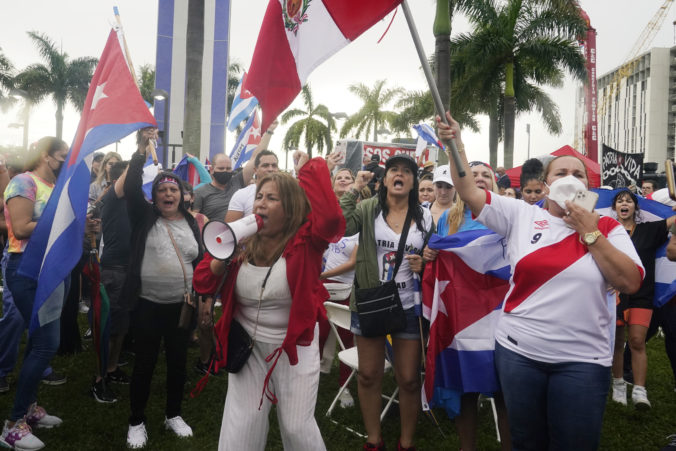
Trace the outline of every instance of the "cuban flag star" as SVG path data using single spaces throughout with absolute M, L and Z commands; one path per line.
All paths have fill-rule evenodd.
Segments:
M 427 266 L 423 280 L 423 314 L 430 321 L 429 344 L 425 363 L 426 375 L 422 392 L 423 410 L 438 406 L 444 407 L 450 418 L 455 417 L 460 412 L 460 398 L 463 393 L 472 392 L 490 393 L 498 390 L 497 377 L 494 370 L 494 328 L 502 309 L 503 300 L 509 288 L 510 266 L 505 254 L 503 238 L 486 228 L 461 232 L 445 237 L 433 235 L 429 242 L 429 248 L 440 250 L 436 260 Z
M 62 297 L 50 296 L 65 279 L 81 257 L 86 215 L 91 167 L 94 151 L 119 140 L 141 128 L 158 126 L 142 98 L 130 71 L 115 30 L 111 30 L 103 52 L 92 79 L 76 134 L 51 196 L 26 248 L 18 272 L 23 275 L 37 280 L 36 296 L 29 328 L 33 330 L 60 317 Z

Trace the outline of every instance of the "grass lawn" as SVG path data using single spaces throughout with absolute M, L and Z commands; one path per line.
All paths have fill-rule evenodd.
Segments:
M 68 384 L 56 387 L 41 385 L 39 392 L 40 403 L 52 413 L 61 417 L 65 421 L 61 427 L 51 430 L 37 430 L 36 435 L 47 444 L 47 450 L 120 450 L 125 448 L 129 403 L 128 386 L 113 386 L 121 397 L 117 403 L 109 405 L 98 404 L 88 394 L 95 366 L 95 358 L 91 349 L 77 355 L 54 358 L 53 367 L 68 374 Z M 663 339 L 655 337 L 648 344 L 649 367 L 647 387 L 653 407 L 650 411 L 642 413 L 609 401 L 606 411 L 601 446 L 602 450 L 658 450 L 666 444 L 665 436 L 676 433 L 676 394 L 669 364 L 665 354 Z M 192 427 L 195 435 L 190 439 L 178 439 L 164 430 L 164 358 L 158 361 L 147 412 L 149 440 L 147 450 L 208 450 L 217 448 L 222 412 L 227 386 L 227 376 L 211 377 L 208 385 L 199 397 L 191 400 L 189 393 L 199 378 L 192 367 L 197 357 L 197 350 L 191 347 L 188 359 L 188 378 L 183 416 Z M 360 450 L 364 441 L 325 418 L 325 413 L 338 388 L 337 362 L 331 374 L 321 376 L 316 416 L 328 450 Z M 440 430 L 426 416 L 420 416 L 415 443 L 420 450 L 456 450 L 460 448 L 453 424 L 442 410 L 434 412 L 440 423 Z M 485 402 L 480 411 L 479 450 L 499 450 L 489 403 Z M 396 406 L 390 410 L 382 425 L 388 449 L 395 449 L 398 436 L 398 412 Z M 332 417 L 358 430 L 363 430 L 358 406 L 347 409 L 336 408 Z M 0 395 L 0 418 L 6 418 L 11 407 L 17 375 L 16 370 L 10 380 L 12 388 L 9 393 Z M 272 413 L 267 450 L 282 450 L 282 445 L 274 413 Z M 81 326 L 85 329 L 85 315 L 79 315 Z M 132 365 L 123 368 L 130 374 Z M 356 396 L 356 381 L 351 393 Z

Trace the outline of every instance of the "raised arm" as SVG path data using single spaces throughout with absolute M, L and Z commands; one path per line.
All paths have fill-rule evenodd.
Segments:
M 485 191 L 476 185 L 470 168 L 460 134 L 460 126 L 452 117 L 448 111 L 446 115 L 449 125 L 442 122 L 439 116 L 436 117 L 439 131 L 439 138 L 449 147 L 450 139 L 455 139 L 458 150 L 465 174 L 465 177 L 459 177 L 457 168 L 455 166 L 453 158 L 448 154 L 448 158 L 451 169 L 451 176 L 457 192 L 463 201 L 467 204 L 474 215 L 478 217 L 486 202 L 486 195 Z
M 320 157 L 309 160 L 307 154 L 296 151 L 294 157 L 299 185 L 303 188 L 311 206 L 312 233 L 327 243 L 339 240 L 345 234 L 345 221 L 335 195 L 331 187 L 330 177 L 325 160 Z

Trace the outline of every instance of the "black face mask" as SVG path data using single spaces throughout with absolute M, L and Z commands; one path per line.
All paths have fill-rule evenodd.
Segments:
M 183 205 L 186 210 L 190 210 L 192 207 L 193 203 L 190 201 L 185 201 L 184 200 Z
M 212 176 L 218 183 L 222 185 L 226 185 L 231 179 L 233 175 L 233 172 L 215 171 Z
M 63 166 L 64 162 L 59 162 L 59 166 L 55 169 L 50 166 L 50 168 L 52 171 L 54 175 L 55 179 L 57 179 L 61 170 Z

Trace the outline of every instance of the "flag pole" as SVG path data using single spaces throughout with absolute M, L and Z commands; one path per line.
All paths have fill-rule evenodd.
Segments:
M 408 5 L 407 0 L 403 0 L 401 5 L 415 46 L 434 101 L 437 113 L 445 124 L 449 124 L 445 114 L 446 111 L 442 101 L 435 82 L 421 42 L 419 36 L 417 29 L 412 17 L 410 9 Z M 449 140 L 446 144 L 450 149 L 450 153 L 460 177 L 464 177 L 466 175 L 454 140 Z
M 133 79 L 138 89 L 139 87 L 137 78 L 128 47 L 121 20 L 118 7 L 114 5 L 113 9 L 117 24 L 122 37 L 122 42 L 123 48 L 128 65 Z M 151 155 L 155 166 L 159 165 L 158 164 L 158 160 L 153 140 L 149 140 L 148 148 L 150 146 Z

